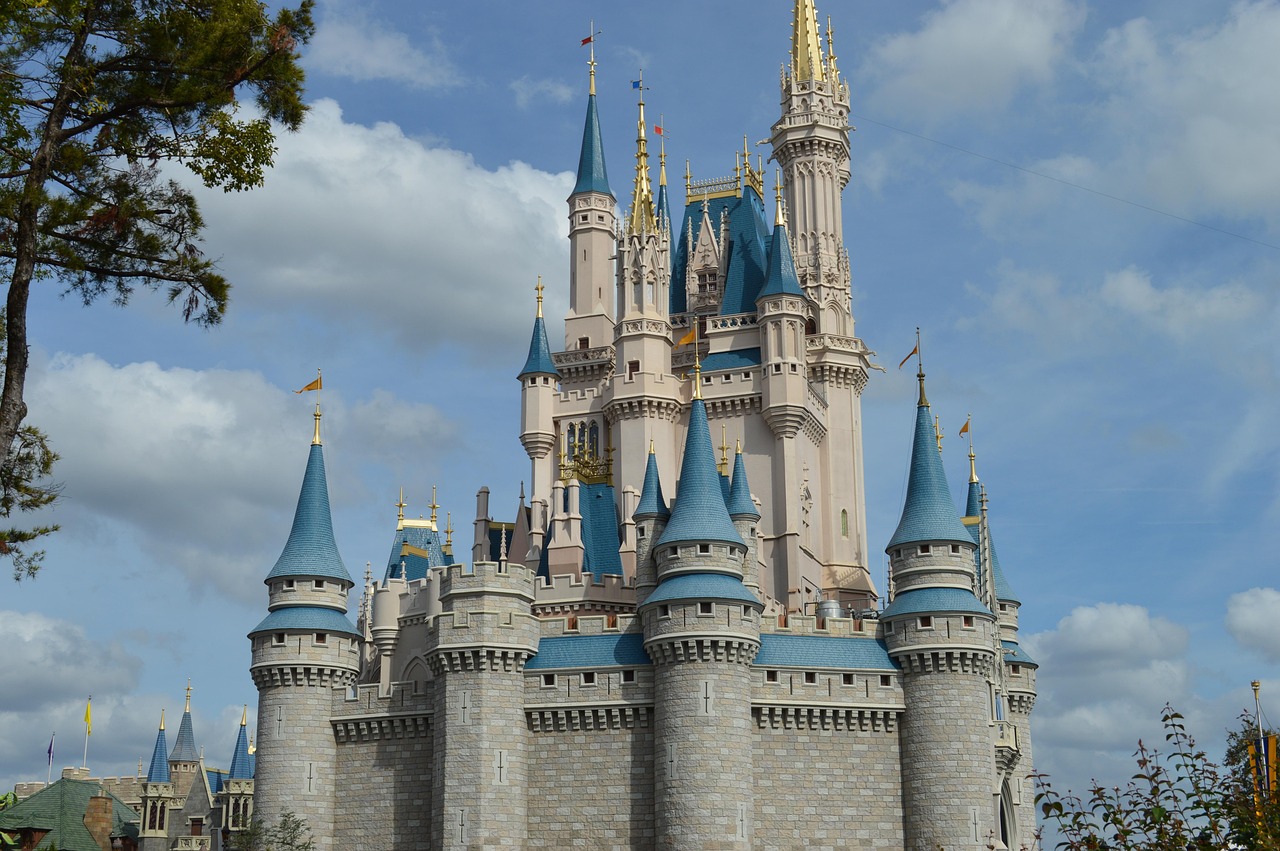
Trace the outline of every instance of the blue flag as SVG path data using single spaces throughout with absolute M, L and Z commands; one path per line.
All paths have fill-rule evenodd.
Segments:
M 636 81 L 631 81 L 632 89 L 642 89 L 641 81 Z
M 54 740 L 56 733 L 51 735 L 51 738 L 48 749 L 48 764 L 50 767 L 52 766 L 54 749 Z

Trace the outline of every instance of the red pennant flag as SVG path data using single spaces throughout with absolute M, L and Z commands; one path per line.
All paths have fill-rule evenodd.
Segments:
M 584 38 L 581 42 L 581 46 L 584 46 L 594 41 L 594 35 Z
M 655 125 L 654 130 L 656 135 L 660 136 L 664 135 L 662 126 Z

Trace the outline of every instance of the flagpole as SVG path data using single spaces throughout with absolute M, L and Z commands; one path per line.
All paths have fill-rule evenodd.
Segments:
M 89 740 L 91 733 L 91 701 L 92 697 L 90 694 L 86 706 L 85 720 L 86 726 L 86 731 L 84 749 L 82 760 L 82 769 L 87 769 L 87 751 Z
M 51 769 L 53 760 L 54 744 L 56 736 L 56 731 L 51 734 L 51 738 L 48 755 L 48 762 L 46 784 L 47 788 L 51 783 Z

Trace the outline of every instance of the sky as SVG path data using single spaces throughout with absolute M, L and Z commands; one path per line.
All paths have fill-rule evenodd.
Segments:
M 94 695 L 88 763 L 95 775 L 133 774 L 150 752 L 162 708 L 179 713 L 189 677 L 197 742 L 210 765 L 228 764 L 244 704 L 255 717 L 247 633 L 266 614 L 265 578 L 286 539 L 310 443 L 314 394 L 294 394 L 322 368 L 325 453 L 338 546 L 354 579 L 385 566 L 402 485 L 410 516 L 425 513 L 434 485 L 466 552 L 478 488 L 490 487 L 495 518 L 511 517 L 529 463 L 518 441 L 519 371 L 527 351 L 537 275 L 543 276 L 553 346 L 567 305 L 566 215 L 586 104 L 586 36 L 595 17 L 600 117 L 612 187 L 628 203 L 637 112 L 630 82 L 643 69 L 650 123 L 663 122 L 676 198 L 687 159 L 695 179 L 728 176 L 745 137 L 754 151 L 778 115 L 778 69 L 789 48 L 790 3 L 773 2 L 635 4 L 319 2 L 317 35 L 304 51 L 310 114 L 299 132 L 283 135 L 264 187 L 246 194 L 197 190 L 207 226 L 203 248 L 235 284 L 226 322 L 210 332 L 187 326 L 161 296 L 140 291 L 128 306 L 82 305 L 49 281 L 32 293 L 29 419 L 52 438 L 64 495 L 46 518 L 61 524 L 38 579 L 0 585 L 0 789 L 45 776 L 48 739 L 57 731 L 55 770 L 82 762 L 85 697 Z M 1126 781 L 1138 738 L 1159 742 L 1160 707 L 1171 702 L 1213 755 L 1261 680 L 1263 704 L 1280 705 L 1280 346 L 1280 155 L 1279 2 L 959 0 L 940 2 L 825 1 L 853 101 L 852 175 L 843 200 L 857 330 L 881 364 L 862 396 L 872 577 L 885 588 L 883 552 L 903 505 L 915 401 L 914 375 L 895 369 L 921 327 L 929 398 L 941 421 L 953 496 L 963 499 L 968 446 L 955 436 L 968 415 L 1003 569 L 1022 602 L 1021 643 L 1041 664 L 1033 724 L 1036 765 L 1061 788 Z

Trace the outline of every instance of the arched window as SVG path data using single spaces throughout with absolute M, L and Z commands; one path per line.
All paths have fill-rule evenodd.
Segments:
M 841 514 L 841 528 L 843 537 L 848 538 L 849 534 L 848 519 L 848 514 L 847 510 L 842 509 Z
M 597 422 L 593 421 L 589 426 L 588 439 L 588 457 L 596 458 L 600 456 L 599 446 L 599 427 Z
M 576 453 L 577 435 L 577 430 L 575 424 L 570 423 L 567 427 L 566 434 L 566 441 L 565 454 L 569 459 L 573 459 Z

